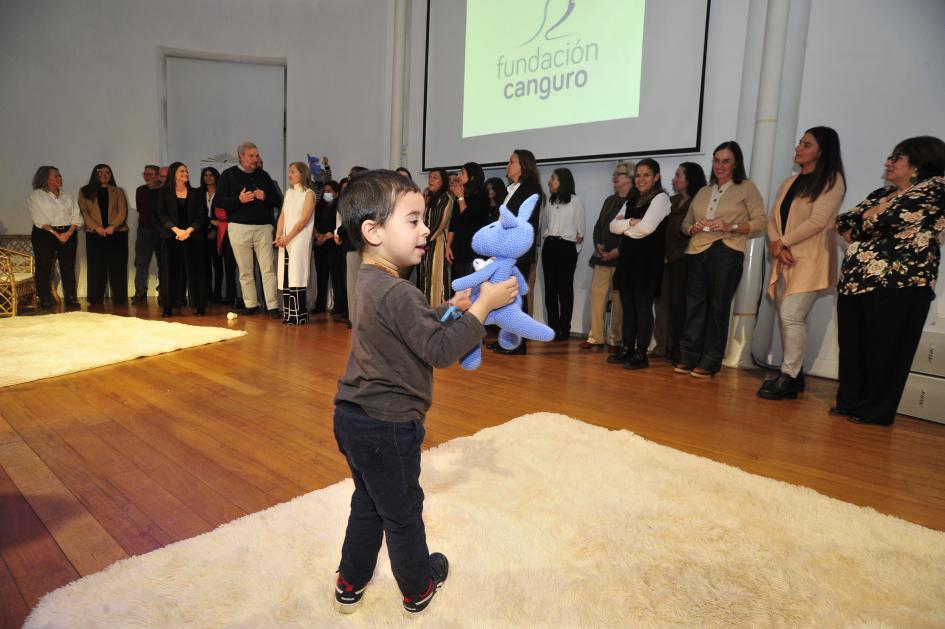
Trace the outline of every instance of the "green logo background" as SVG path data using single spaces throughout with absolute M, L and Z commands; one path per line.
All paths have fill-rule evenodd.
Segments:
M 634 117 L 639 116 L 639 106 L 645 0 L 574 0 L 573 10 L 562 23 L 555 25 L 567 12 L 568 0 L 548 0 L 546 17 L 546 0 L 467 0 L 464 82 L 463 137 Z M 528 79 L 540 80 L 549 77 L 544 85 L 571 86 L 559 91 L 550 90 L 545 100 L 531 85 L 532 94 L 514 97 L 515 90 L 528 90 Z M 568 59 L 561 67 L 541 68 L 541 61 L 560 50 L 557 60 Z M 530 60 L 538 52 L 538 71 L 522 70 L 520 59 Z M 576 86 L 576 73 L 586 71 L 586 81 L 582 87 Z M 576 49 L 583 49 L 589 58 L 577 63 L 580 55 Z

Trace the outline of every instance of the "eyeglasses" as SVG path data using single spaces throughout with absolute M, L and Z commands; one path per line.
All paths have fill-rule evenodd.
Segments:
M 903 153 L 899 151 L 895 151 L 887 157 L 886 161 L 892 163 L 896 163 L 903 155 Z
M 621 176 L 628 176 L 629 178 L 629 173 L 625 171 L 616 171 L 612 174 L 614 178 Z

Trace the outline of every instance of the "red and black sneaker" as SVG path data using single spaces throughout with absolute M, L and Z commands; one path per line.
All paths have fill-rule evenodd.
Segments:
M 431 579 L 427 589 L 423 592 L 415 596 L 405 596 L 403 600 L 403 605 L 405 612 L 409 614 L 419 614 L 428 608 L 438 590 L 442 587 L 446 580 L 448 575 L 449 566 L 447 558 L 441 553 L 432 553 L 429 560 L 431 573 Z
M 366 586 L 356 587 L 350 583 L 343 579 L 339 570 L 335 590 L 335 609 L 342 613 L 352 613 L 357 609 L 361 602 Z

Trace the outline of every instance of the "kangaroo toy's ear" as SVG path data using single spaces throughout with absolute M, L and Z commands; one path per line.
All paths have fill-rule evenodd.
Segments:
M 500 207 L 500 213 L 499 224 L 505 229 L 514 229 L 518 224 L 518 220 L 505 205 Z
M 538 201 L 538 195 L 532 195 L 525 200 L 519 208 L 518 219 L 523 222 L 528 221 Z

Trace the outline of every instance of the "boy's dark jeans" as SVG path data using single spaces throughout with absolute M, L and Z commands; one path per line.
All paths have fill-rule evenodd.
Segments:
M 383 536 L 387 535 L 387 543 L 392 571 L 402 593 L 411 596 L 424 592 L 430 583 L 429 551 L 426 542 L 422 512 L 424 495 L 419 483 L 421 446 L 426 433 L 421 421 L 387 422 L 372 418 L 357 405 L 341 402 L 336 405 L 334 417 L 334 432 L 340 450 L 345 456 L 351 470 L 355 486 L 339 569 L 343 578 L 356 587 L 364 586 L 372 577 Z

